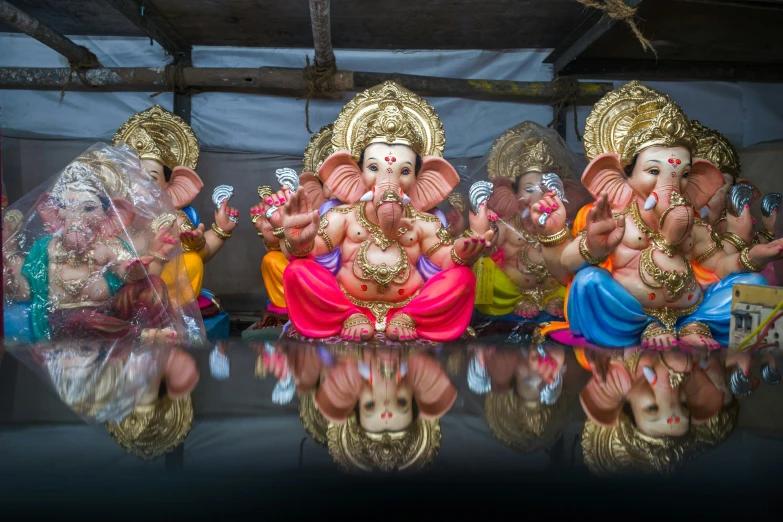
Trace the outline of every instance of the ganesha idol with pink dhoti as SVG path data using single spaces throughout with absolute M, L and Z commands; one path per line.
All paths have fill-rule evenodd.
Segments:
M 443 202 L 460 180 L 454 168 L 442 158 L 446 137 L 434 109 L 419 97 L 389 81 L 356 95 L 344 108 L 334 124 L 332 141 L 335 151 L 322 163 L 317 176 L 344 205 L 335 206 L 321 216 L 300 188 L 282 206 L 284 237 L 280 248 L 293 261 L 284 272 L 284 287 L 291 324 L 287 334 L 322 339 L 337 336 L 353 340 L 367 340 L 381 332 L 390 340 L 424 339 L 437 342 L 457 340 L 468 332 L 475 295 L 475 276 L 470 268 L 492 236 L 492 232 L 454 240 L 438 217 L 424 212 Z M 478 216 L 486 220 L 486 208 Z
M 731 315 L 732 286 L 737 283 L 760 285 L 768 284 L 760 273 L 769 263 L 783 256 L 783 240 L 749 246 L 735 253 L 717 249 L 709 233 L 695 238 L 693 231 L 698 212 L 726 182 L 718 167 L 695 156 L 696 141 L 693 124 L 670 98 L 635 81 L 611 92 L 596 104 L 587 120 L 584 138 L 586 156 L 590 161 L 581 180 L 596 201 L 579 212 L 572 233 L 566 228 L 562 203 L 538 230 L 548 268 L 568 285 L 565 323 L 553 323 L 540 328 L 542 333 L 564 341 L 616 348 L 642 345 L 658 349 L 677 347 L 716 348 L 727 345 Z M 544 196 L 542 206 L 554 208 L 559 202 L 556 193 Z M 707 270 L 698 262 L 710 253 L 713 270 Z M 534 221 L 542 214 L 539 208 L 533 208 Z

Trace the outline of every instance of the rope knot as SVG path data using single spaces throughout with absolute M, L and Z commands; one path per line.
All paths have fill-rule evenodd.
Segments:
M 337 93 L 334 77 L 337 72 L 336 63 L 324 68 L 316 63 L 312 64 L 308 55 L 306 58 L 306 65 L 303 71 L 304 77 L 307 83 L 306 106 L 305 105 L 306 121 L 306 127 L 308 132 L 312 134 L 310 127 L 309 116 L 309 108 L 310 100 L 314 97 L 333 97 Z

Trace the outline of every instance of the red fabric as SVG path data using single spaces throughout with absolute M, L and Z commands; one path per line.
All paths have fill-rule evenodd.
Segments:
M 283 276 L 284 292 L 287 297 L 289 317 L 298 332 L 311 338 L 324 338 L 338 334 L 342 329 L 342 325 L 352 314 L 363 313 L 374 325 L 375 319 L 370 310 L 353 305 L 342 292 L 335 277 L 322 266 L 310 259 L 297 259 L 287 266 Z M 416 297 L 406 307 L 389 310 L 387 322 L 398 313 L 405 313 L 415 321 L 418 335 L 424 339 L 439 342 L 456 340 L 465 332 L 471 320 L 475 296 L 475 276 L 469 268 L 458 266 L 441 272 L 427 282 Z

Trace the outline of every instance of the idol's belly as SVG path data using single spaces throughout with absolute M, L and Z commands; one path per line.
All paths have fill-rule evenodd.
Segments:
M 650 275 L 646 275 L 646 283 L 639 274 L 638 266 L 615 269 L 613 273 L 614 278 L 645 308 L 658 309 L 665 307 L 676 310 L 683 310 L 694 306 L 699 303 L 702 295 L 701 289 L 693 276 L 686 279 L 682 285 L 670 285 L 669 290 Z M 656 288 L 647 283 L 660 287 Z
M 369 277 L 358 277 L 354 272 L 354 261 L 351 260 L 342 264 L 336 276 L 338 281 L 347 295 L 358 301 L 380 301 L 393 303 L 402 302 L 412 297 L 424 284 L 424 279 L 414 264 L 409 267 L 409 275 L 404 282 L 398 282 L 392 281 L 385 285 Z M 362 273 L 361 268 L 357 267 L 357 272 Z M 401 277 L 396 280 L 401 281 Z

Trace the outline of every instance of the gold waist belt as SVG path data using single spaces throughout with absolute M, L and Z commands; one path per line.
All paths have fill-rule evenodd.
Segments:
M 666 329 L 673 330 L 677 320 L 681 317 L 687 316 L 695 312 L 702 302 L 704 296 L 702 294 L 694 305 L 685 309 L 674 309 L 667 307 L 656 309 L 643 308 L 645 314 L 659 321 Z
M 384 301 L 365 301 L 359 300 L 350 295 L 338 280 L 338 284 L 342 292 L 352 304 L 356 306 L 369 309 L 376 319 L 375 330 L 380 331 L 385 330 L 387 325 L 386 320 L 388 313 L 391 309 L 401 308 L 409 304 L 419 293 L 420 288 L 411 296 L 403 301 L 391 303 Z
M 109 306 L 109 301 L 98 302 L 94 301 L 85 301 L 81 302 L 71 303 L 58 304 L 55 309 L 65 310 L 83 308 L 104 308 Z
M 558 289 L 547 291 L 545 291 L 539 288 L 527 289 L 522 289 L 516 288 L 522 297 L 519 302 L 526 300 L 532 302 L 539 310 L 543 310 L 545 303 L 558 294 Z

